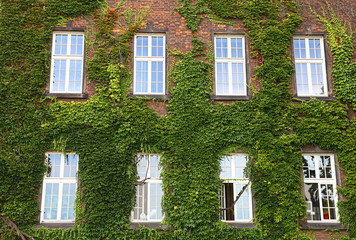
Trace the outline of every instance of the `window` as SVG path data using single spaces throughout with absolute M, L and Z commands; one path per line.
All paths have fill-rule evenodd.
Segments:
M 231 207 L 237 196 L 242 189 L 248 182 L 244 171 L 248 160 L 247 155 L 240 155 L 224 156 L 221 160 L 221 169 L 220 178 L 224 180 L 221 188 L 220 197 L 221 208 L 226 208 Z M 227 221 L 250 222 L 252 219 L 252 203 L 251 190 L 249 186 L 243 193 L 237 202 L 234 206 L 232 210 L 228 210 L 222 211 L 221 219 Z
M 247 96 L 246 86 L 245 59 L 245 46 L 243 37 L 235 36 L 215 36 L 215 79 L 216 95 Z
M 338 216 L 337 209 L 336 180 L 335 167 L 333 155 L 320 155 L 314 154 L 310 155 L 304 154 L 303 159 L 304 192 L 307 207 L 307 221 L 320 221 L 337 222 Z
M 136 204 L 132 213 L 132 217 L 133 221 L 155 221 L 159 222 L 163 219 L 163 215 L 161 205 L 161 201 L 163 194 L 162 186 L 162 182 L 160 179 L 160 175 L 161 171 L 159 166 L 160 156 L 158 155 L 140 155 L 139 158 L 140 160 L 137 167 L 139 177 L 141 181 L 145 179 L 144 183 L 137 185 L 136 190 Z
M 295 64 L 296 76 L 297 96 L 327 96 L 327 86 L 326 75 L 325 60 L 324 51 L 323 38 L 319 37 L 299 37 L 294 39 L 294 48 Z
M 135 57 L 134 66 L 134 94 L 152 94 L 161 95 L 165 93 L 165 36 L 156 34 L 141 34 L 135 36 L 135 49 L 134 53 Z
M 48 158 L 49 172 L 44 178 L 43 183 L 41 214 L 41 222 L 74 222 L 74 204 L 77 184 L 76 183 L 76 174 L 78 167 L 78 155 L 74 154 L 68 154 L 64 155 L 60 153 L 47 153 Z
M 53 36 L 52 59 L 51 65 L 50 90 L 51 93 L 82 93 L 83 77 L 83 67 L 84 45 L 84 33 L 54 33 Z

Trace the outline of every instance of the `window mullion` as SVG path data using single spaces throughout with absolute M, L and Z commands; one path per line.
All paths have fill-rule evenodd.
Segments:
M 323 210 L 322 199 L 321 188 L 321 184 L 322 183 L 318 182 L 319 202 L 320 211 L 321 221 L 324 221 Z
M 337 189 L 336 180 L 335 178 L 335 183 L 333 185 L 333 189 L 334 205 L 336 219 L 334 220 L 338 220 L 338 209 L 337 204 L 338 200 Z
M 147 184 L 147 212 L 146 219 L 149 220 L 150 220 L 150 209 L 151 211 L 150 206 L 150 198 L 151 192 L 150 190 L 151 184 L 149 181 Z
M 232 63 L 230 60 L 228 63 L 228 69 L 229 73 L 228 71 L 229 86 L 229 95 L 232 95 L 233 94 L 232 83 Z
M 243 75 L 243 83 L 244 95 L 247 95 L 247 91 L 246 87 L 247 83 L 247 75 L 246 77 L 247 68 L 246 70 L 245 58 L 242 64 L 243 64 L 243 72 L 244 70 Z M 243 53 L 244 55 L 244 50 Z
M 312 96 L 313 96 L 312 85 L 312 80 L 311 67 L 311 63 L 309 62 L 307 63 L 307 67 L 308 83 L 308 88 L 309 94 L 307 95 Z
M 152 70 L 152 61 L 150 60 L 148 60 L 148 69 L 147 78 L 147 82 L 148 86 L 147 87 L 149 95 L 151 92 L 151 82 L 152 78 L 151 80 Z
M 68 34 L 67 48 L 66 59 L 66 69 L 65 86 L 65 92 L 69 92 L 69 80 L 70 64 L 70 59 L 69 55 L 70 57 L 71 40 L 71 34 Z
M 61 153 L 61 158 L 60 173 L 59 178 L 63 178 L 64 176 L 64 168 L 66 155 L 62 154 Z
M 63 183 L 61 182 L 57 183 L 59 184 L 58 201 L 57 210 L 57 220 L 61 220 L 62 204 L 63 188 Z
M 315 171 L 316 179 L 320 180 L 318 179 L 320 179 L 320 174 L 319 169 L 320 171 L 319 166 L 319 160 L 320 156 L 318 155 L 314 155 L 315 163 L 314 162 L 315 167 Z
M 68 34 L 67 49 L 67 54 L 65 55 L 69 56 L 70 55 L 71 45 L 71 34 Z
M 231 52 L 231 38 L 229 37 L 227 37 L 227 50 L 228 66 L 228 94 L 231 95 L 232 93 L 232 70 L 231 55 L 232 57 Z
M 324 61 L 322 63 L 322 69 L 323 81 L 324 91 L 324 95 L 328 96 L 326 95 L 328 95 L 327 80 L 326 69 L 325 58 Z
M 230 157 L 231 161 L 231 175 L 233 179 L 236 179 L 235 166 L 235 156 L 232 156 Z
M 65 81 L 65 92 L 69 92 L 69 80 L 70 64 L 70 60 L 68 57 L 66 60 L 66 66 Z
M 46 186 L 46 181 L 45 177 L 43 181 L 42 194 L 41 210 L 41 214 L 40 218 L 42 222 L 44 219 L 45 200 L 46 190 L 47 184 Z
M 152 36 L 148 36 L 148 57 L 152 57 Z
M 227 49 L 228 47 L 227 51 L 228 53 L 227 58 L 231 59 L 231 55 L 232 57 L 231 52 L 231 38 L 229 37 L 227 37 Z

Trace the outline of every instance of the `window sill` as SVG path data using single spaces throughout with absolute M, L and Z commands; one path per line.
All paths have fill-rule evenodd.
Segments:
M 152 229 L 157 229 L 161 228 L 166 229 L 167 227 L 167 225 L 163 224 L 160 222 L 154 222 L 144 221 L 142 222 L 132 222 L 129 227 L 131 229 L 136 229 L 140 227 L 140 226 L 144 226 Z
M 322 101 L 332 101 L 337 99 L 333 96 L 321 96 L 323 97 L 313 96 L 308 97 L 306 96 L 300 96 L 294 95 L 293 98 L 297 100 L 306 100 L 306 101 L 310 100 L 314 98 Z
M 51 97 L 61 98 L 70 99 L 87 99 L 88 97 L 88 95 L 84 93 L 50 93 L 46 92 L 46 96 Z
M 59 223 L 42 223 L 35 225 L 36 230 L 38 228 L 44 227 L 50 229 L 56 228 L 61 229 L 66 229 L 73 228 L 74 226 L 74 222 L 68 223 L 63 223 L 57 222 Z
M 249 222 L 248 223 L 244 222 L 230 222 L 222 221 L 226 223 L 230 226 L 237 228 L 253 228 L 257 227 L 255 225 L 255 223 Z
M 215 95 L 211 95 L 211 97 L 209 97 L 213 100 L 230 101 L 244 101 L 252 99 L 252 96 L 231 96 Z
M 321 229 L 334 229 L 345 230 L 348 228 L 345 226 L 340 223 L 332 223 L 322 222 L 318 223 L 312 222 L 314 223 L 302 222 L 301 225 L 302 229 L 312 229 L 316 230 Z
M 153 95 L 147 94 L 135 94 L 132 93 L 128 94 L 128 97 L 131 98 L 139 98 L 156 99 L 161 99 L 165 100 L 167 99 L 171 99 L 171 95 L 167 94 L 161 95 L 155 95 L 151 94 Z

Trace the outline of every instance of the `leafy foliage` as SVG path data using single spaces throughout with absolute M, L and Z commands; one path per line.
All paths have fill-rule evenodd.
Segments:
M 312 12 L 323 25 L 328 33 L 328 43 L 333 56 L 333 66 L 332 75 L 334 79 L 334 90 L 337 97 L 342 101 L 351 103 L 354 109 L 356 105 L 356 94 L 355 96 L 356 88 L 356 62 L 351 60 L 354 53 L 353 36 L 356 31 L 352 31 L 351 25 L 347 26 L 347 24 L 340 21 L 333 10 L 329 6 L 329 10 L 331 17 L 327 18 L 324 10 L 321 16 L 312 10 Z
M 300 232 L 298 222 L 306 213 L 301 191 L 302 146 L 313 145 L 335 151 L 346 173 L 345 188 L 341 190 L 347 200 L 340 202 L 340 211 L 344 222 L 348 224 L 352 236 L 356 231 L 355 153 L 355 121 L 347 118 L 347 106 L 339 101 L 324 102 L 317 100 L 294 102 L 289 91 L 290 81 L 294 71 L 288 50 L 293 31 L 302 22 L 293 0 L 279 1 L 249 0 L 242 1 L 199 0 L 194 4 L 189 0 L 181 0 L 182 6 L 175 9 L 186 19 L 187 26 L 193 31 L 197 31 L 201 20 L 208 15 L 221 19 L 241 18 L 251 42 L 251 47 L 260 64 L 255 73 L 262 86 L 249 101 L 237 101 L 231 104 L 215 104 L 210 98 L 212 87 L 212 50 L 194 36 L 192 50 L 186 53 L 170 50 L 175 59 L 168 76 L 175 86 L 170 89 L 172 97 L 169 101 L 167 116 L 160 117 L 148 107 L 144 99 L 126 97 L 131 81 L 130 62 L 130 40 L 143 25 L 149 9 L 125 9 L 123 0 L 113 10 L 100 1 L 23 0 L 19 1 L 1 0 L 0 33 L 0 54 L 0 203 L 0 213 L 8 217 L 37 239 L 276 239 L 310 239 Z M 97 93 L 86 102 L 69 103 L 46 98 L 42 89 L 46 85 L 50 59 L 48 47 L 53 27 L 81 14 L 89 14 L 90 25 L 86 33 L 88 77 L 96 84 Z M 49 148 L 63 152 L 70 150 L 80 155 L 79 184 L 76 201 L 76 223 L 73 229 L 33 229 L 38 211 L 36 198 L 46 169 L 44 152 Z M 255 229 L 237 229 L 219 221 L 220 157 L 241 148 L 250 155 L 249 172 L 256 202 Z M 135 230 L 128 230 L 130 213 L 135 203 L 135 182 L 137 178 L 136 153 L 141 152 L 163 152 L 162 160 L 165 221 L 170 227 L 166 230 L 141 227 Z M 327 26 L 335 62 L 333 74 L 337 87 L 335 91 L 340 99 L 352 103 L 355 95 L 352 78 L 354 64 L 350 62 L 352 49 L 352 38 L 333 15 L 333 20 L 318 16 Z M 6 226 L 0 225 L 0 233 L 3 238 L 16 239 Z M 121 30 L 119 35 L 113 31 L 117 26 Z

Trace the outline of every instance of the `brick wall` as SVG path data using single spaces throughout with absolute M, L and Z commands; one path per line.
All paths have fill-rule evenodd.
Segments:
M 150 29 L 156 30 L 167 31 L 168 47 L 170 49 L 176 48 L 180 51 L 185 52 L 191 50 L 192 33 L 186 26 L 184 18 L 176 12 L 172 12 L 178 5 L 176 0 L 133 0 L 127 2 L 127 6 L 136 9 L 151 7 L 152 11 L 147 17 L 146 22 L 149 23 Z M 310 13 L 309 6 L 321 14 L 321 7 L 327 9 L 326 0 L 301 0 L 301 4 L 303 23 L 297 28 L 296 32 L 303 34 L 308 34 L 312 33 L 317 34 L 324 35 L 325 31 L 321 23 L 315 21 L 315 17 Z M 214 33 L 230 33 L 243 32 L 244 30 L 241 20 L 234 20 L 235 26 L 218 25 L 212 24 L 209 20 L 205 19 L 201 23 L 199 29 L 196 34 L 198 38 L 204 41 L 207 45 L 212 42 Z M 356 30 L 356 1 L 352 0 L 328 0 L 331 6 L 342 20 L 349 21 Z M 159 115 L 163 115 L 167 114 L 167 102 L 158 101 L 147 101 L 148 106 L 154 109 Z M 248 62 L 249 74 L 246 79 L 252 78 L 252 84 L 255 88 L 259 88 L 259 84 L 253 77 L 253 70 L 258 64 L 257 60 L 249 57 Z M 64 27 L 81 28 L 85 28 L 88 22 L 84 17 L 80 17 Z M 329 233 L 321 230 L 317 230 L 308 233 L 314 234 L 318 240 L 330 239 Z M 90 98 L 95 92 L 95 85 L 93 83 L 85 85 L 85 92 Z M 327 50 L 328 67 L 330 72 L 332 66 L 332 58 L 329 50 Z M 112 8 L 116 7 L 118 0 L 108 0 L 109 6 Z M 86 101 L 86 99 L 61 99 L 64 101 Z M 349 117 L 355 117 L 355 111 L 349 110 Z M 247 57 L 251 50 L 249 47 L 249 43 L 247 38 Z M 169 56 L 167 61 L 169 66 L 171 64 L 173 57 Z M 341 172 L 341 180 L 346 176 Z M 227 104 L 233 101 L 222 101 Z M 120 32 L 117 25 L 116 32 Z M 353 58 L 356 60 L 356 53 Z M 344 235 L 347 232 L 343 231 Z
M 135 0 L 131 1 L 127 1 L 127 6 L 135 9 L 151 7 L 152 11 L 148 16 L 146 20 L 150 25 L 154 31 L 167 30 L 168 48 L 171 49 L 175 48 L 180 51 L 185 52 L 190 50 L 192 46 L 191 42 L 192 38 L 191 31 L 186 27 L 185 20 L 181 15 L 173 10 L 178 5 L 176 0 L 163 0 L 159 1 L 151 0 Z M 327 5 L 325 0 L 301 0 L 300 4 L 303 22 L 296 30 L 297 33 L 304 34 L 311 34 L 309 33 L 324 35 L 325 31 L 321 23 L 317 22 L 309 10 L 309 6 L 321 14 L 321 8 L 327 9 Z M 243 32 L 244 28 L 241 20 L 233 20 L 236 24 L 235 26 L 217 25 L 211 23 L 208 19 L 204 19 L 201 23 L 196 35 L 207 44 L 212 42 L 214 33 Z M 356 2 L 352 0 L 339 0 L 337 1 L 329 1 L 329 3 L 336 13 L 341 19 L 350 22 L 356 29 Z M 250 57 L 248 60 L 249 73 L 247 77 L 252 79 L 252 84 L 255 88 L 259 88 L 259 83 L 252 78 L 254 75 L 253 69 L 258 65 L 257 60 Z M 76 28 L 85 28 L 88 22 L 84 17 L 80 17 L 71 23 L 71 27 Z M 85 92 L 89 97 L 95 93 L 95 86 L 93 83 L 85 85 Z M 327 54 L 329 77 L 332 67 L 332 57 L 326 45 Z M 150 104 L 151 107 L 161 114 L 166 113 L 166 110 L 162 110 L 162 106 L 167 104 L 157 105 Z M 108 0 L 110 8 L 116 7 L 118 0 Z M 251 52 L 247 38 L 247 55 Z M 168 68 L 173 58 L 173 57 L 169 55 L 168 60 Z M 353 112 L 349 112 L 352 116 L 356 115 Z M 120 32 L 117 26 L 115 31 Z M 68 100 L 71 101 L 81 101 L 79 100 Z M 290 89 L 293 90 L 293 85 Z M 354 59 L 356 59 L 355 53 Z
M 312 239 L 321 240 L 329 240 L 331 239 L 329 231 L 323 230 L 314 230 L 310 231 L 305 231 Z M 333 233 L 331 234 L 334 239 L 338 239 L 343 235 L 347 235 L 347 232 L 344 230 L 339 233 Z

